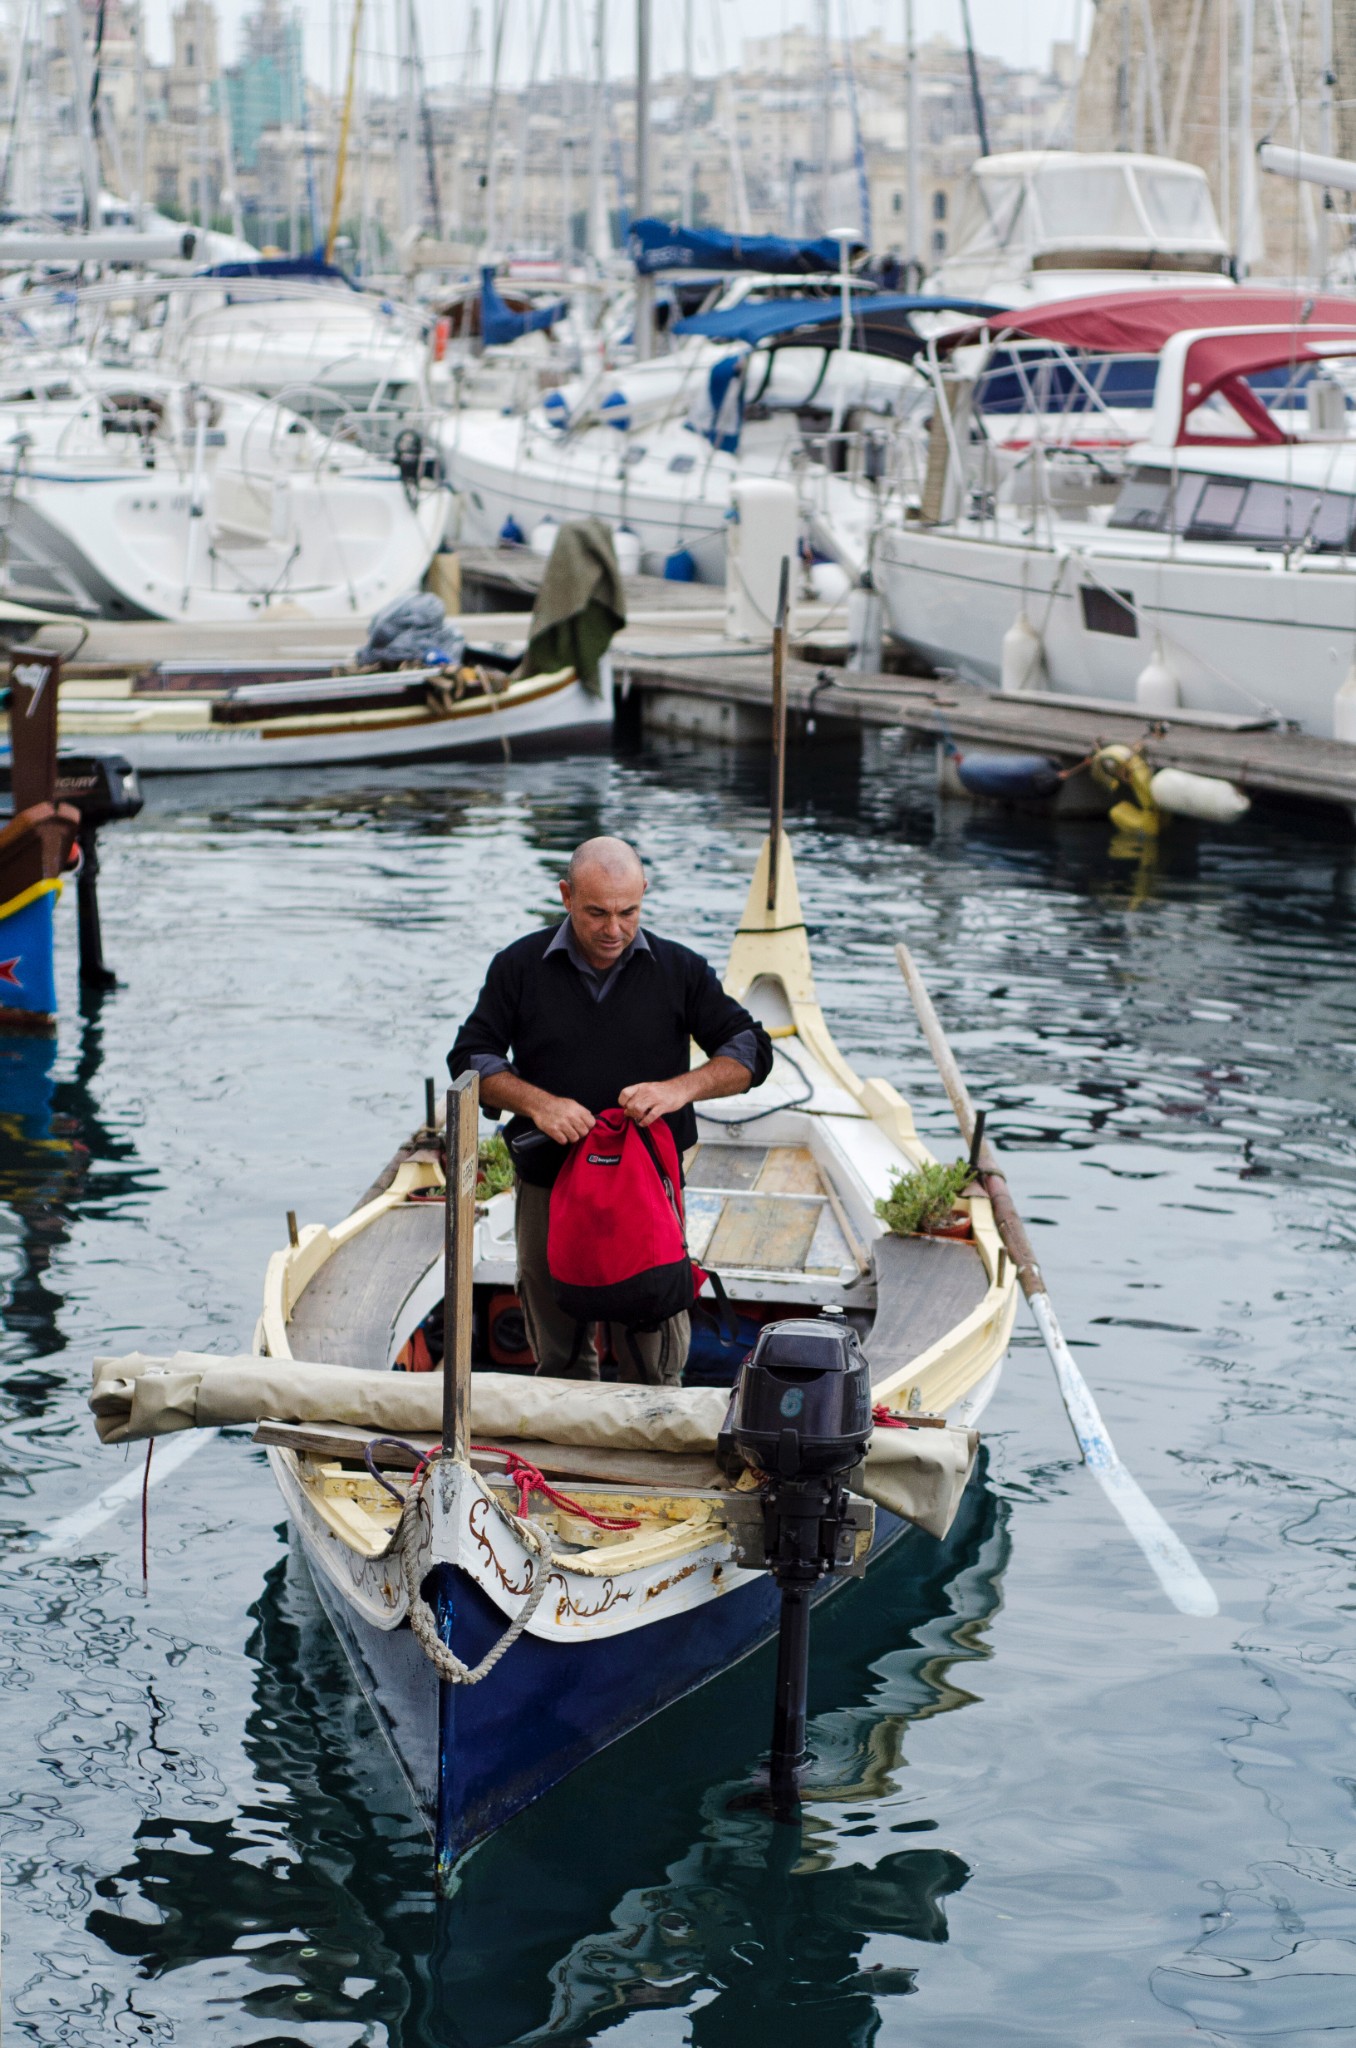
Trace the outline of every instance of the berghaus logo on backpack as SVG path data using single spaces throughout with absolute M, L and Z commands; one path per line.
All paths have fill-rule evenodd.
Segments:
M 701 1283 L 686 1252 L 678 1155 L 671 1131 L 663 1120 L 644 1130 L 618 1109 L 603 1111 L 589 1135 L 572 1146 L 551 1190 L 547 1259 L 553 1294 L 561 1307 L 580 1322 L 609 1321 L 635 1329 L 650 1329 L 689 1309 Z

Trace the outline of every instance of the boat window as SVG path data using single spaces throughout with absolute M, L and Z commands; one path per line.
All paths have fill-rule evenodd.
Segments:
M 695 455 L 683 453 L 672 456 L 668 465 L 669 472 L 680 474 L 687 474 L 695 467 Z
M 1180 478 L 1168 522 L 1168 530 L 1180 534 L 1185 533 L 1191 525 L 1197 504 L 1208 480 L 1199 474 L 1189 473 Z
M 1137 167 L 1134 173 L 1151 226 L 1156 234 L 1172 240 L 1218 242 L 1221 236 L 1205 178 L 1174 171 Z
M 1000 249 L 1006 246 L 1019 220 L 1024 193 L 1021 179 L 973 175 L 965 195 L 953 245 L 956 254 L 966 256 Z
M 1191 520 L 1192 527 L 1212 534 L 1231 532 L 1247 494 L 1248 487 L 1245 483 L 1216 478 L 1207 480 Z
M 1343 549 L 1348 545 L 1354 504 L 1348 495 L 1257 481 L 1249 486 L 1246 503 L 1234 529 L 1234 537 L 1257 545 L 1294 546 L 1306 542 L 1318 548 Z
M 1276 483 L 1254 482 L 1249 488 L 1244 506 L 1235 526 L 1235 537 L 1256 542 L 1295 543 L 1309 534 L 1322 494 L 1315 489 L 1299 489 Z
M 1109 591 L 1098 586 L 1082 585 L 1079 590 L 1085 628 L 1090 632 L 1126 637 L 1138 637 L 1137 615 L 1132 592 Z
M 1170 473 L 1165 469 L 1139 468 L 1131 472 L 1123 485 L 1109 523 L 1112 527 L 1151 531 L 1162 530 L 1171 486 Z
M 1034 181 L 1045 240 L 1090 242 L 1126 238 L 1144 242 L 1144 231 L 1123 166 L 1051 165 L 1037 172 Z

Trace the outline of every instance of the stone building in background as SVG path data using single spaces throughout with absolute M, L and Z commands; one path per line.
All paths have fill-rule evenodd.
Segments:
M 1324 214 L 1322 191 L 1260 170 L 1252 150 L 1240 207 L 1240 134 L 1244 119 L 1240 18 L 1234 0 L 1100 0 L 1077 98 L 1076 141 L 1078 147 L 1147 150 L 1196 162 L 1207 172 L 1226 231 L 1237 247 L 1240 227 L 1245 229 L 1244 261 L 1254 275 L 1317 277 L 1346 241 L 1345 229 Z M 1323 81 L 1320 0 L 1277 0 L 1254 8 L 1254 56 L 1251 85 L 1251 138 L 1321 150 Z M 1333 4 L 1332 148 L 1337 155 L 1356 157 L 1356 6 Z

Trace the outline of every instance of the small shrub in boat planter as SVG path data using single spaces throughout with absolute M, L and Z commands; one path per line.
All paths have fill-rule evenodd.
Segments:
M 876 1202 L 876 1213 L 892 1233 L 905 1236 L 910 1234 L 969 1235 L 969 1222 L 965 1212 L 955 1209 L 956 1199 L 973 1179 L 972 1169 L 964 1159 L 950 1165 L 930 1164 L 897 1176 L 888 1197 Z
M 496 1135 L 481 1141 L 479 1146 L 476 1191 L 477 1200 L 484 1202 L 512 1187 L 514 1177 L 511 1157 L 503 1136 Z

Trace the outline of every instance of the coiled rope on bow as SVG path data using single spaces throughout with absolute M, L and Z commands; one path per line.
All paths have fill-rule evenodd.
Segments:
M 403 1503 L 396 1542 L 402 1573 L 412 1634 L 442 1679 L 451 1684 L 474 1685 L 485 1679 L 527 1628 L 541 1603 L 549 1580 L 550 1544 L 549 1533 L 535 1523 L 518 1517 L 518 1533 L 534 1557 L 531 1588 L 519 1612 L 477 1665 L 470 1667 L 443 1642 L 434 1610 L 423 1597 L 418 1562 L 419 1537 L 418 1520 L 424 1492 L 437 1455 L 433 1453 L 412 1481 Z

